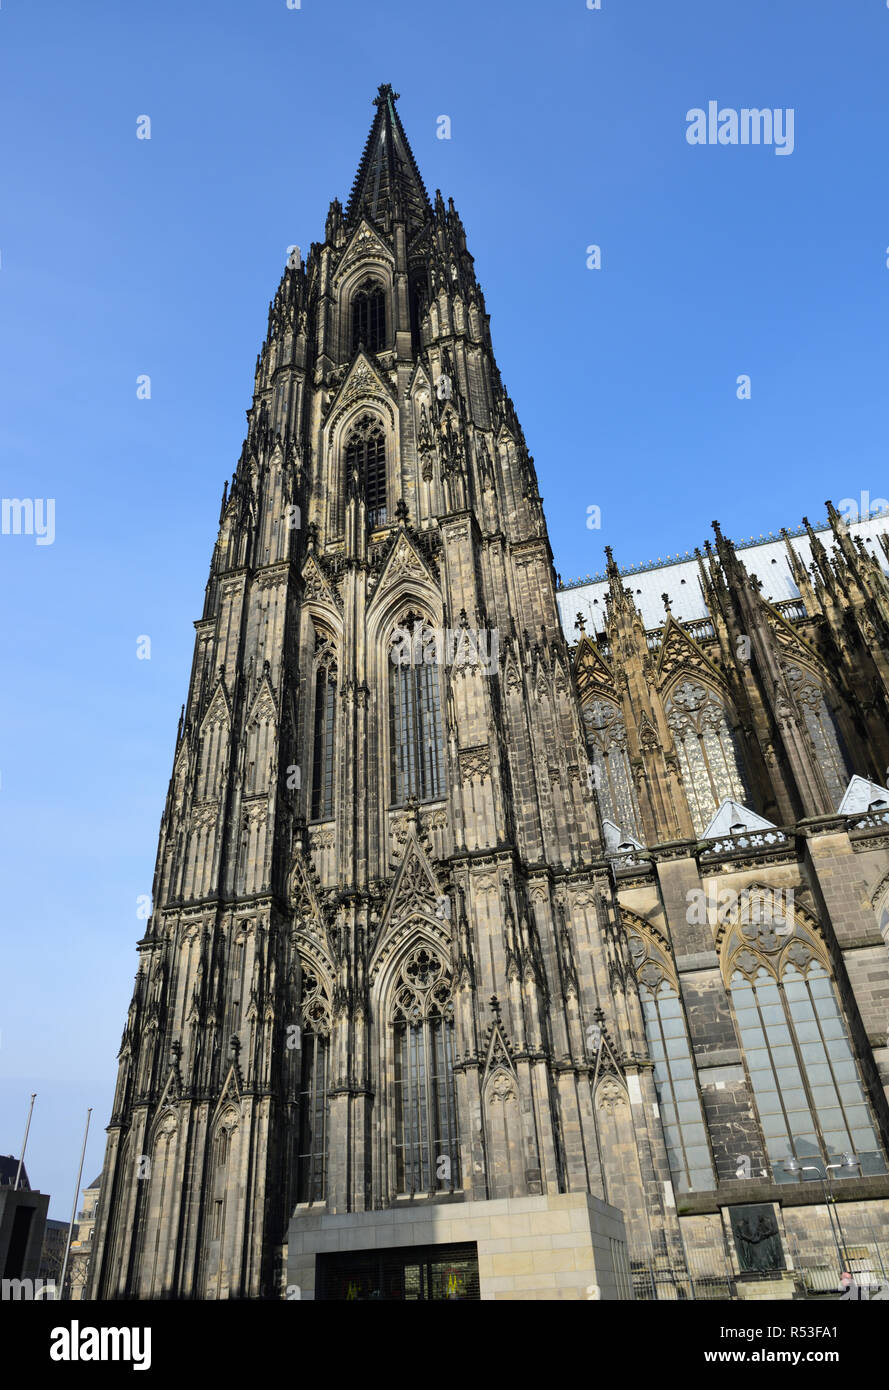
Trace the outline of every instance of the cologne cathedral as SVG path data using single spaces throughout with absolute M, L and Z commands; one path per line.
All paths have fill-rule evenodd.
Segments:
M 844 1267 L 866 1282 L 889 1271 L 889 579 L 889 520 L 840 518 L 742 546 L 722 533 L 684 560 L 627 571 L 608 554 L 604 575 L 579 586 L 558 586 L 532 457 L 494 359 L 484 299 L 454 201 L 429 200 L 388 85 L 383 86 L 348 204 L 331 203 L 322 242 L 292 253 L 270 307 L 241 456 L 225 491 L 161 824 L 150 916 L 122 1040 L 90 1273 L 93 1299 L 574 1299 L 795 1297 L 836 1283 Z

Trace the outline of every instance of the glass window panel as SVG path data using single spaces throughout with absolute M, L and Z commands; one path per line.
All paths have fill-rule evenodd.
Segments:
M 677 1079 L 674 1083 L 674 1092 L 677 1100 L 697 1100 L 697 1091 L 694 1079 Z
M 672 1017 L 676 1016 L 681 1017 L 681 1005 L 679 1000 L 675 993 L 668 994 L 661 989 L 658 996 L 658 1006 L 660 1014 L 662 1018 Z
M 808 1102 L 804 1090 L 800 1088 L 788 1088 L 783 1093 L 783 1097 L 785 1106 L 788 1111 L 804 1110 L 808 1108 Z
M 798 1022 L 796 1025 L 796 1032 L 798 1040 L 802 1043 L 818 1042 L 820 1038 L 819 1028 L 817 1022 L 814 1021 L 810 1022 Z
M 762 1016 L 767 1028 L 771 1025 L 779 1025 L 785 1028 L 785 1017 L 783 1008 L 779 1001 L 773 1005 L 766 1006 L 762 1008 Z
M 751 996 L 749 1006 L 743 1007 L 737 1004 L 735 1006 L 735 1014 L 739 1025 L 742 1029 L 751 1026 L 759 1026 L 759 1012 L 754 1003 Z
M 710 1168 L 694 1170 L 691 1175 L 691 1186 L 693 1190 L 702 1191 L 708 1191 L 713 1189 L 714 1185 L 713 1173 Z
M 710 1160 L 709 1149 L 705 1146 L 688 1146 L 686 1149 L 686 1158 L 689 1165 L 692 1169 L 705 1169 Z
M 870 1127 L 870 1117 L 866 1105 L 855 1105 L 846 1107 L 846 1119 L 850 1128 L 859 1128 Z
M 801 1045 L 801 1051 L 804 1062 L 808 1064 L 824 1063 L 825 1059 L 825 1053 L 823 1047 L 820 1043 L 807 1043 Z
M 836 1090 L 832 1085 L 812 1085 L 812 1095 L 816 1105 L 820 1111 L 822 1107 L 836 1106 L 838 1101 Z
M 809 984 L 812 996 L 819 999 L 833 999 L 833 993 L 831 981 L 825 976 L 814 976 L 810 971 L 809 980 Z M 819 1012 L 821 1007 L 819 1003 Z
M 778 1113 L 761 1113 L 760 1118 L 763 1133 L 767 1139 L 771 1136 L 786 1135 L 787 1131 L 786 1123 L 782 1114 Z
M 825 1062 L 825 1064 L 812 1065 L 806 1068 L 806 1074 L 811 1086 L 822 1086 L 832 1081 L 830 1069 Z
M 700 1106 L 697 1100 L 693 1101 L 680 1101 L 678 1105 L 678 1112 L 680 1121 L 688 1120 L 692 1121 L 699 1120 L 701 1115 Z
M 820 1147 L 818 1143 L 816 1135 L 812 1132 L 793 1133 L 794 1144 L 797 1152 L 800 1156 L 820 1158 Z
M 851 1139 L 852 1144 L 857 1156 L 859 1151 L 866 1152 L 876 1149 L 876 1139 L 873 1129 L 869 1127 L 865 1128 L 852 1128 Z
M 768 1049 L 750 1049 L 745 1051 L 748 1065 L 751 1070 L 767 1069 L 771 1070 L 771 1063 Z
M 826 1018 L 821 1020 L 821 1028 L 823 1036 L 825 1040 L 831 1040 L 839 1038 L 844 1038 L 846 1034 L 845 1025 L 842 1019 L 838 1017 Z
M 684 1023 L 681 1017 L 674 1018 L 662 1018 L 662 1028 L 669 1047 L 669 1043 L 670 1039 L 678 1036 L 685 1038 L 685 1030 Z
M 671 1070 L 674 1079 L 685 1077 L 689 1077 L 693 1075 L 693 1068 L 691 1059 L 687 1056 L 684 1058 L 679 1058 L 671 1062 Z
M 706 1144 L 707 1136 L 705 1126 L 702 1124 L 689 1122 L 682 1125 L 684 1139 L 688 1145 Z

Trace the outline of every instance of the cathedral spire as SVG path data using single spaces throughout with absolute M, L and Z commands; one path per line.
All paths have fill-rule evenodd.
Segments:
M 431 205 L 402 124 L 394 105 L 400 95 L 387 83 L 380 86 L 374 104 L 377 109 L 353 185 L 346 213 L 346 225 L 353 225 L 363 214 L 380 226 L 391 220 L 404 220 L 412 231 L 421 226 L 431 211 Z

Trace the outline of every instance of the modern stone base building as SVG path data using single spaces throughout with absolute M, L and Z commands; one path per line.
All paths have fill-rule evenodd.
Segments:
M 621 571 L 610 553 L 603 578 L 568 590 L 557 585 L 533 460 L 495 362 L 483 296 L 454 202 L 428 198 L 387 85 L 383 87 L 348 205 L 335 200 L 305 262 L 294 250 L 270 308 L 241 457 L 225 489 L 160 835 L 152 905 L 123 1038 L 89 1274 L 91 1297 L 367 1299 L 764 1297 L 834 1286 L 844 1265 L 864 1281 L 889 1270 L 889 1056 L 889 542 L 885 520 L 811 527 L 758 546 L 735 547 L 720 530 L 699 555 L 655 570 Z

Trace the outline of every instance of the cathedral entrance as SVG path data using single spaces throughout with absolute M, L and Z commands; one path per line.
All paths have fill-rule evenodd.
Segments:
M 317 1255 L 318 1299 L 353 1301 L 428 1301 L 433 1300 L 478 1301 L 480 1297 L 477 1252 L 475 1242 L 456 1245 L 437 1245 Z

